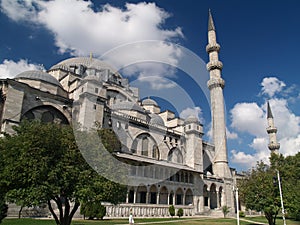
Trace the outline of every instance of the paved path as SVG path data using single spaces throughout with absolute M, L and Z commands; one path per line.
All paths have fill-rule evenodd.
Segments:
M 134 223 L 137 224 L 141 224 L 139 225 L 148 224 L 163 224 L 167 222 L 168 223 L 174 223 L 184 221 L 196 221 L 201 220 L 214 219 L 216 218 L 206 217 L 204 218 L 198 218 L 190 219 L 178 220 L 162 221 L 150 222 L 146 222 Z M 240 221 L 241 221 L 249 222 L 253 224 L 268 225 L 265 223 L 257 222 L 245 219 L 241 219 L 240 217 Z M 119 225 L 125 225 L 123 224 L 116 224 Z

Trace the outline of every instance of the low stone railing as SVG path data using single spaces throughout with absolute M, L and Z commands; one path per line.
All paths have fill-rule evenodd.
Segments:
M 169 205 L 144 204 L 122 204 L 118 205 L 104 204 L 106 208 L 106 216 L 107 218 L 120 217 L 128 217 L 130 213 L 131 211 L 133 215 L 135 217 L 169 217 Z M 194 206 L 190 206 L 176 205 L 175 207 L 176 213 L 179 208 L 182 208 L 184 212 L 183 216 L 194 216 L 195 214 L 194 210 Z

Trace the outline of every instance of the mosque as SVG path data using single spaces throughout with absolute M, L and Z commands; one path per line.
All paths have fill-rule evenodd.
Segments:
M 79 57 L 67 59 L 52 66 L 47 72 L 39 71 L 28 71 L 18 74 L 12 79 L 0 79 L 0 127 L 2 132 L 12 133 L 12 126 L 18 124 L 24 119 L 36 119 L 46 122 L 53 122 L 65 124 L 79 123 L 86 129 L 95 127 L 95 123 L 104 128 L 112 128 L 120 138 L 123 144 L 122 150 L 115 156 L 123 161 L 140 168 L 130 170 L 130 179 L 138 181 L 133 185 L 128 185 L 127 197 L 122 204 L 115 206 L 107 203 L 107 217 L 124 217 L 129 215 L 129 209 L 136 216 L 169 216 L 168 207 L 173 204 L 176 209 L 183 208 L 185 215 L 190 216 L 203 214 L 208 215 L 220 214 L 222 205 L 230 207 L 233 213 L 235 208 L 234 189 L 236 181 L 236 171 L 229 167 L 226 142 L 226 130 L 223 91 L 225 83 L 221 75 L 223 65 L 219 58 L 220 47 L 216 39 L 216 31 L 211 13 L 209 13 L 208 30 L 208 43 L 206 50 L 210 58 L 207 67 L 211 77 L 206 84 L 210 92 L 213 139 L 213 143 L 209 143 L 203 140 L 203 127 L 196 117 L 191 116 L 186 119 L 179 118 L 170 110 L 162 111 L 159 105 L 151 98 L 140 100 L 138 89 L 130 86 L 128 80 L 122 77 L 120 73 L 100 60 L 89 57 Z

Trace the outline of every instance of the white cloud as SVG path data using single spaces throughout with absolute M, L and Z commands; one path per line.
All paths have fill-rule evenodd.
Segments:
M 246 132 L 247 132 L 255 136 L 265 134 L 266 120 L 266 118 L 262 109 L 255 103 L 239 103 L 234 106 L 234 108 L 230 111 L 231 115 L 231 121 L 232 119 L 231 127 L 236 129 L 237 131 Z
M 28 0 L 24 1 L 6 0 L 2 0 L 1 7 L 4 13 L 13 20 L 19 22 L 25 21 L 44 26 L 54 35 L 55 43 L 61 53 L 68 52 L 75 56 L 88 56 L 91 52 L 96 56 L 100 56 L 109 51 L 119 46 L 123 46 L 132 43 L 137 43 L 147 40 L 155 40 L 162 41 L 159 43 L 137 44 L 133 47 L 127 50 L 123 50 L 117 54 L 106 54 L 105 59 L 112 63 L 125 66 L 127 61 L 136 62 L 142 62 L 148 58 L 154 58 L 156 62 L 166 62 L 176 66 L 181 51 L 173 44 L 166 44 L 165 41 L 177 40 L 183 37 L 182 28 L 164 29 L 165 21 L 171 16 L 165 11 L 154 3 L 141 2 L 136 4 L 132 3 L 126 3 L 124 8 L 118 8 L 107 4 L 96 10 L 91 1 L 77 0 L 72 2 L 68 1 L 55 0 L 51 1 L 39 0 Z M 164 66 L 154 63 L 150 67 L 144 64 L 137 64 L 131 68 L 131 72 L 141 74 L 145 76 L 161 74 L 165 76 L 172 76 L 175 70 L 169 66 Z
M 5 59 L 0 66 L 0 77 L 1 79 L 8 78 L 12 78 L 19 74 L 19 73 L 30 70 L 40 70 L 44 68 L 40 65 L 39 65 L 28 63 L 28 61 L 24 59 L 22 59 L 17 62 L 10 60 Z
M 187 118 L 190 116 L 194 116 L 194 117 L 198 118 L 198 119 L 202 124 L 204 119 L 203 120 L 202 109 L 199 107 L 195 107 L 191 108 L 189 107 L 181 111 L 180 116 L 180 118 L 186 119 Z
M 283 81 L 278 80 L 278 78 L 274 77 L 268 77 L 264 78 L 261 84 L 262 88 L 262 93 L 267 95 L 272 98 L 275 94 L 282 91 L 283 87 L 287 86 L 286 85 Z
M 244 153 L 244 152 L 233 150 L 231 150 L 232 157 L 231 160 L 234 163 L 239 164 L 245 166 L 249 168 L 250 167 L 255 166 L 256 162 L 256 158 L 253 155 Z

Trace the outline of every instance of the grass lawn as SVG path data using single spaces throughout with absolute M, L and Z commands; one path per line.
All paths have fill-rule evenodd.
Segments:
M 153 222 L 157 222 L 154 224 L 173 225 L 182 225 L 180 224 L 187 225 L 232 225 L 236 224 L 236 220 L 228 218 L 224 219 L 219 219 L 197 218 L 186 218 L 180 219 L 176 218 L 170 219 L 172 218 L 154 218 L 140 219 L 135 219 L 135 224 L 141 223 L 146 224 L 150 224 Z M 2 225 L 56 225 L 54 220 L 30 219 L 4 219 Z M 128 224 L 128 220 L 122 219 L 112 219 L 110 220 L 97 221 L 79 220 L 74 220 L 72 225 L 107 225 Z M 263 217 L 257 217 L 253 218 L 251 217 L 247 217 L 244 219 L 266 223 L 266 219 Z M 295 221 L 287 220 L 287 225 L 300 225 L 300 221 Z M 240 225 L 254 225 L 254 223 L 242 221 L 240 221 Z M 276 224 L 281 225 L 284 223 L 280 217 L 276 222 Z

